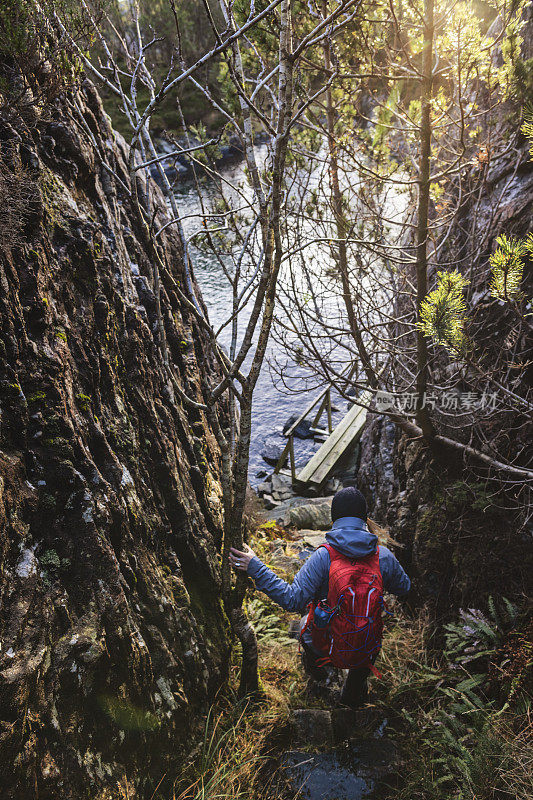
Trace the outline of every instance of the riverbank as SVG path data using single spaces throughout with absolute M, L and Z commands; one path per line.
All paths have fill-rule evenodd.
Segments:
M 160 137 L 155 140 L 158 156 L 168 156 L 160 162 L 166 176 L 171 183 L 178 181 L 191 181 L 196 173 L 202 175 L 209 175 L 210 171 L 205 170 L 203 166 L 205 158 L 201 140 L 191 135 L 186 136 L 182 135 L 171 139 Z M 223 140 L 215 135 L 209 140 L 210 144 L 206 146 L 211 156 L 212 164 L 215 168 L 223 170 L 244 162 L 244 150 L 241 142 L 235 135 Z M 254 145 L 259 146 L 264 144 L 270 139 L 266 133 L 259 132 L 254 137 Z M 153 164 L 150 169 L 151 176 L 161 187 L 163 183 L 157 165 Z

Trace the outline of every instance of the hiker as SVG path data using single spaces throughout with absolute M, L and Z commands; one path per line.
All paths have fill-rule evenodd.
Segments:
M 373 665 L 381 646 L 383 590 L 404 598 L 410 590 L 410 579 L 389 549 L 378 544 L 377 536 L 367 529 L 367 501 L 359 490 L 352 486 L 343 488 L 333 497 L 331 509 L 332 528 L 325 536 L 327 544 L 320 546 L 306 561 L 290 584 L 280 578 L 260 560 L 248 545 L 243 552 L 231 547 L 229 559 L 234 568 L 246 572 L 254 581 L 256 586 L 287 611 L 303 613 L 309 605 L 308 616 L 301 618 L 300 631 L 304 665 L 311 678 L 320 683 L 328 680 L 328 665 L 349 669 L 340 697 L 340 703 L 355 709 L 365 704 L 368 696 L 367 677 L 372 672 L 379 674 Z

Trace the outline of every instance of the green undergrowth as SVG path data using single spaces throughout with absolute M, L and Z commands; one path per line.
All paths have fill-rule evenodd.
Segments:
M 389 714 L 402 755 L 401 782 L 392 789 L 390 796 L 398 800 L 495 800 L 524 800 L 533 796 L 533 771 L 531 715 L 533 655 L 531 616 L 502 599 L 499 603 L 491 599 L 485 612 L 475 609 L 461 611 L 457 620 L 445 626 L 445 648 L 440 658 L 431 657 L 427 649 L 428 627 L 423 614 L 414 619 L 398 618 L 388 632 L 380 661 L 385 680 L 374 685 L 378 704 Z
M 456 621 L 445 626 L 446 644 L 442 655 L 436 659 L 427 648 L 428 623 L 424 612 L 408 617 L 399 612 L 387 626 L 383 651 L 378 664 L 384 680 L 372 681 L 371 702 L 389 718 L 389 735 L 396 740 L 400 754 L 398 777 L 387 796 L 399 800 L 527 800 L 533 796 L 532 732 L 530 719 L 533 657 L 531 618 L 507 601 L 490 601 L 488 609 L 461 611 Z M 286 614 L 253 594 L 247 609 L 258 630 L 262 686 L 266 696 L 263 704 L 245 706 L 226 697 L 208 719 L 209 751 L 193 759 L 197 773 L 186 793 L 176 793 L 173 798 L 184 800 L 239 797 L 260 800 L 267 796 L 265 774 L 271 775 L 275 769 L 276 754 L 287 745 L 288 715 L 291 708 L 322 705 L 320 700 L 309 698 L 294 642 L 287 639 Z M 233 686 L 237 686 L 239 652 L 235 652 Z
M 438 654 L 430 646 L 435 630 L 423 609 L 409 614 L 392 603 L 394 614 L 386 619 L 384 645 L 378 663 L 384 679 L 371 681 L 371 704 L 389 720 L 388 735 L 396 741 L 400 760 L 396 779 L 380 794 L 381 800 L 527 800 L 533 796 L 533 769 L 531 711 L 533 672 L 533 621 L 529 610 L 503 599 L 489 601 L 487 608 L 462 610 L 443 629 L 445 645 Z M 217 700 L 206 719 L 204 736 L 175 784 L 172 800 L 213 800 L 217 798 L 255 800 L 276 796 L 269 788 L 276 773 L 278 755 L 290 746 L 289 717 L 291 708 L 327 707 L 327 700 L 309 696 L 296 642 L 287 635 L 290 621 L 294 618 L 253 588 L 246 597 L 246 609 L 258 637 L 262 702 L 252 703 L 237 699 L 240 651 L 234 649 L 229 687 Z M 263 525 L 253 543 L 254 549 L 267 564 L 283 537 L 279 527 Z

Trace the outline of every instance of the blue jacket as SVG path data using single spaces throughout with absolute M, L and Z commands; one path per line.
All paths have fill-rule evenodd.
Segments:
M 303 613 L 309 602 L 327 598 L 330 563 L 330 555 L 326 548 L 320 546 L 307 560 L 294 578 L 292 585 L 281 579 L 256 556 L 249 563 L 247 573 L 255 582 L 256 588 L 262 591 L 287 611 Z M 377 536 L 369 532 L 364 520 L 354 517 L 343 517 L 334 522 L 331 531 L 326 534 L 326 541 L 341 553 L 353 558 L 359 558 L 375 553 L 378 541 Z M 409 578 L 396 558 L 388 548 L 379 546 L 379 561 L 384 587 L 387 591 L 401 597 L 408 593 L 411 585 Z

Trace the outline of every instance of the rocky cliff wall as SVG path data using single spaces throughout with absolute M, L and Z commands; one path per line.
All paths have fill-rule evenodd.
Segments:
M 502 494 L 497 481 L 487 481 L 458 461 L 434 457 L 427 447 L 395 429 L 383 415 L 372 416 L 363 435 L 357 483 L 369 500 L 369 512 L 372 517 L 389 528 L 393 549 L 413 580 L 412 602 L 428 607 L 431 622 L 430 631 L 440 637 L 442 623 L 454 618 L 459 608 L 485 607 L 489 597 L 498 598 L 505 597 L 520 607 L 530 596 L 533 554 L 531 526 L 524 526 L 524 511 L 510 495 Z
M 94 142 L 126 186 L 125 147 L 112 131 L 93 86 L 85 79 L 81 89 L 27 126 L 0 123 L 2 204 L 0 227 L 0 777 L 1 798 L 98 798 L 147 796 L 166 770 L 171 780 L 177 757 L 190 748 L 196 721 L 226 676 L 228 660 L 228 628 L 220 600 L 217 552 L 221 534 L 217 446 L 203 413 L 184 409 L 172 394 L 155 341 L 156 319 L 150 262 L 126 196 L 95 155 Z M 170 352 L 187 393 L 201 399 L 202 383 L 216 372 L 203 337 L 170 288 L 163 288 L 163 305 Z M 166 262 L 174 280 L 182 280 L 182 261 L 176 240 L 166 237 Z M 85 125 L 94 141 L 82 134 Z
M 475 464 L 444 452 L 435 455 L 424 443 L 403 433 L 385 416 L 372 414 L 362 437 L 357 482 L 369 498 L 372 517 L 389 525 L 391 536 L 400 544 L 397 553 L 414 579 L 414 594 L 429 606 L 435 621 L 447 620 L 460 607 L 484 605 L 489 597 L 506 596 L 520 605 L 530 594 L 533 565 L 533 531 L 527 506 L 531 496 L 523 487 L 487 479 L 486 473 Z M 510 100 L 495 111 L 494 153 L 503 153 L 481 167 L 473 167 L 466 177 L 474 191 L 460 208 L 440 260 L 461 270 L 470 281 L 467 303 L 470 322 L 468 332 L 477 344 L 476 356 L 482 355 L 486 367 L 508 365 L 506 382 L 520 394 L 531 382 L 532 375 L 526 352 L 532 353 L 531 330 L 524 324 L 517 335 L 516 319 L 507 306 L 491 297 L 489 255 L 494 251 L 496 238 L 503 233 L 523 238 L 530 232 L 533 213 L 533 167 L 528 142 L 520 138 L 510 147 L 510 133 L 518 132 L 520 125 L 519 105 Z M 487 422 L 482 435 L 505 457 L 513 458 L 521 452 L 523 465 L 532 454 L 531 421 L 526 415 L 510 408 Z M 442 353 L 433 356 L 436 383 L 445 386 L 449 379 L 461 373 L 461 365 Z M 523 57 L 531 67 L 532 5 L 525 9 Z M 445 420 L 438 419 L 438 430 L 467 442 L 471 432 L 468 426 L 446 428 Z M 468 254 L 474 241 L 482 251 L 474 271 Z M 532 275 L 528 262 L 523 287 L 530 296 Z M 523 368 L 517 370 L 511 355 L 513 351 L 523 355 Z M 458 383 L 455 389 L 472 390 L 472 385 Z M 484 441 L 473 441 L 483 450 Z

